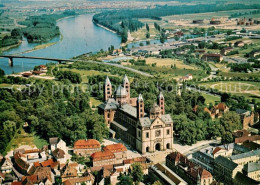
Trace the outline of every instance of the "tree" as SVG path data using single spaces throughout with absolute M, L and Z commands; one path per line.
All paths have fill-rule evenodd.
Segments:
M 152 185 L 161 185 L 163 184 L 159 181 L 155 181 Z
M 236 112 L 231 111 L 226 113 L 225 113 L 223 117 L 221 118 L 220 122 L 223 127 L 224 127 L 225 131 L 232 132 L 235 130 L 243 128 L 242 127 L 242 126 L 241 122 L 240 117 Z
M 134 182 L 136 182 L 136 184 L 137 184 L 143 180 L 143 174 L 144 176 L 143 172 L 142 167 L 139 163 L 136 163 L 132 164 L 131 176 L 132 176 Z
M 121 175 L 118 177 L 119 182 L 115 185 L 133 185 L 133 181 L 131 177 L 128 175 L 119 174 Z
M 146 38 L 150 38 L 150 33 L 148 31 L 146 34 Z
M 5 75 L 4 69 L 3 71 L 0 67 L 0 78 L 3 78 Z
M 149 33 L 149 31 L 150 29 L 148 24 L 146 22 L 146 28 Z
M 222 137 L 221 139 L 221 143 L 224 144 L 232 143 L 233 141 L 233 137 L 231 132 L 226 132 Z

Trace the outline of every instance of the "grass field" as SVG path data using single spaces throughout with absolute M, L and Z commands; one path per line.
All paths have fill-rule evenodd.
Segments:
M 16 133 L 16 134 L 12 140 L 11 140 L 6 148 L 4 155 L 8 152 L 23 145 L 27 145 L 33 148 L 37 147 L 38 148 L 42 148 L 44 145 L 48 145 L 48 142 L 46 140 L 42 139 L 37 136 L 33 135 L 35 134 L 30 134 L 26 133 L 23 129 L 20 129 L 21 133 Z
M 146 39 L 146 35 L 147 31 L 145 25 L 143 28 L 138 30 L 139 31 L 133 32 L 132 31 L 131 36 L 136 40 L 144 40 Z M 153 39 L 158 33 L 159 35 L 159 31 L 155 29 L 153 24 L 148 24 L 150 28 L 150 32 L 149 30 L 150 35 L 150 39 Z
M 67 70 L 78 73 L 80 74 L 82 78 L 82 82 L 85 83 L 89 82 L 88 81 L 88 76 L 99 75 L 108 75 L 112 76 L 111 75 L 110 73 L 101 72 L 93 70 L 84 70 L 74 69 L 64 68 L 60 68 L 63 70 Z
M 214 106 L 215 102 L 220 102 L 220 97 L 215 96 L 211 95 L 201 92 L 201 96 L 202 94 L 203 96 L 206 100 L 205 102 L 207 105 L 211 103 L 212 103 Z
M 260 98 L 260 83 L 256 82 L 230 81 L 224 81 L 220 82 L 211 82 L 199 83 L 199 85 L 208 88 L 216 89 L 222 92 L 227 92 L 233 94 L 240 95 L 244 96 L 248 98 Z
M 160 66 L 158 67 L 165 66 L 170 67 L 175 64 L 177 68 L 184 69 L 194 69 L 192 70 L 199 69 L 196 66 L 192 65 L 187 65 L 183 63 L 183 61 L 177 59 L 173 59 L 167 58 L 168 59 L 154 58 L 150 58 L 152 57 L 144 59 L 146 60 L 146 64 L 151 64 L 156 63 L 156 66 Z
M 257 77 L 259 78 L 260 76 L 260 72 L 251 73 L 247 73 L 231 72 L 223 72 L 221 71 L 218 75 L 218 76 L 227 77 L 243 77 L 248 78 L 253 77 Z

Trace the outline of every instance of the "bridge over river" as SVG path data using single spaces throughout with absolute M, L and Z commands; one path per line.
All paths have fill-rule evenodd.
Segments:
M 8 58 L 10 66 L 13 67 L 15 58 L 30 59 L 43 60 L 47 60 L 57 62 L 60 64 L 62 63 L 73 62 L 84 62 L 100 64 L 113 66 L 124 69 L 140 74 L 144 76 L 151 77 L 153 76 L 149 74 L 135 69 L 118 64 L 111 63 L 107 62 L 103 62 L 89 61 L 85 60 L 71 59 L 51 58 L 45 57 L 39 57 L 27 56 L 9 55 L 0 55 L 0 58 Z

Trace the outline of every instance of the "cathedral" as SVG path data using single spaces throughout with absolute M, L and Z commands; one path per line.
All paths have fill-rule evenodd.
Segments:
M 162 93 L 160 93 L 157 99 L 157 103 L 154 103 L 148 114 L 144 110 L 144 100 L 141 94 L 136 98 L 130 98 L 130 83 L 126 75 L 125 75 L 123 80 L 123 84 L 118 86 L 117 90 L 113 93 L 112 85 L 108 77 L 106 79 L 104 85 L 104 103 L 98 106 L 98 110 L 100 114 L 104 115 L 105 121 L 109 127 L 111 133 L 115 133 L 116 137 L 121 139 L 128 144 L 143 154 L 147 152 L 153 152 L 157 150 L 162 151 L 160 150 L 172 149 L 173 139 L 173 122 L 170 114 L 165 114 L 165 108 L 164 97 Z

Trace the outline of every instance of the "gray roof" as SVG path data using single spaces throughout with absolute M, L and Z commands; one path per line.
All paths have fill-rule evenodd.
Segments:
M 110 79 L 109 81 L 108 75 L 105 80 L 105 84 L 111 84 Z
M 159 99 L 163 98 L 164 99 L 163 93 L 161 91 L 158 97 L 159 97 Z
M 108 99 L 108 101 L 103 103 L 98 106 L 100 108 L 104 110 L 117 109 L 118 103 L 119 102 L 116 102 L 113 98 L 109 98 L 111 99 Z
M 142 117 L 144 118 L 139 118 L 139 121 L 142 127 L 150 127 L 151 123 L 151 121 L 149 117 Z
M 259 163 L 253 162 L 252 163 L 248 163 L 244 166 L 243 170 L 247 172 L 248 173 L 256 171 L 259 171 L 260 169 L 260 163 L 258 162 Z
M 164 114 L 166 115 L 162 115 L 161 118 L 163 122 L 168 123 L 172 123 L 173 122 L 171 117 L 170 114 Z
M 134 117 L 137 117 L 137 111 L 136 107 L 134 107 L 128 104 L 123 104 L 119 109 L 128 114 Z
M 119 84 L 119 88 L 118 86 L 116 93 L 116 96 L 120 96 L 118 97 L 122 96 L 126 96 L 127 94 L 127 92 L 125 88 L 120 85 Z
M 139 94 L 139 96 L 137 100 L 139 103 L 142 99 L 143 102 L 143 98 L 141 94 Z
M 52 144 L 57 144 L 59 142 L 59 138 L 57 137 L 52 137 L 54 138 L 49 138 L 49 142 L 52 146 Z
M 129 83 L 128 77 L 125 75 L 123 80 L 123 84 L 128 83 Z
M 229 170 L 233 170 L 239 165 L 230 160 L 222 156 L 218 156 L 215 160 L 215 163 L 220 164 L 220 165 L 225 167 L 226 168 L 231 169 Z
M 260 156 L 260 149 L 252 151 L 250 151 L 245 153 L 234 155 L 230 157 L 232 159 L 230 160 L 235 160 L 248 157 L 255 156 L 257 155 Z
M 242 109 L 236 109 L 236 113 L 237 113 L 241 115 L 243 115 L 243 114 L 248 116 L 249 114 L 250 116 L 250 111 L 249 111 Z

